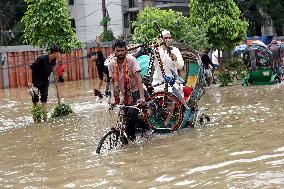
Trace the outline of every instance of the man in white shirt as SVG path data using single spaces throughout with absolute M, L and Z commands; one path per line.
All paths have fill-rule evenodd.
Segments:
M 218 50 L 215 50 L 212 54 L 212 63 L 213 63 L 215 68 L 218 68 L 220 64 L 219 60 L 220 61 L 219 59 L 223 58 L 222 57 L 222 51 L 219 51 L 219 53 L 220 57 L 218 59 Z
M 175 71 L 177 74 L 178 69 L 182 69 L 184 65 L 184 62 L 181 54 L 178 48 L 171 46 L 173 40 L 171 35 L 169 31 L 164 30 L 162 33 L 163 40 L 163 44 L 160 46 L 159 51 L 161 59 L 163 63 L 163 67 L 165 71 L 165 75 L 170 76 L 172 76 L 171 70 Z M 154 86 L 163 82 L 164 82 L 164 80 L 160 66 L 158 60 L 155 60 L 154 64 L 155 70 L 153 76 L 153 80 L 152 85 Z M 164 90 L 164 85 L 160 85 L 155 87 L 154 88 L 155 92 Z
M 163 36 L 162 44 L 159 49 L 159 52 L 163 66 L 165 73 L 166 76 L 171 76 L 173 77 L 171 70 L 178 74 L 178 69 L 182 69 L 184 65 L 184 61 L 180 52 L 178 48 L 171 46 L 173 40 L 171 35 L 169 31 L 164 30 L 163 32 L 162 30 L 162 38 Z M 158 61 L 157 58 L 154 63 L 155 70 L 153 75 L 153 79 L 152 86 L 154 86 L 154 92 L 163 91 L 165 87 L 165 84 L 159 85 L 165 81 Z M 172 127 L 169 124 L 171 118 L 171 114 L 167 114 L 169 115 L 165 121 L 165 123 L 164 123 L 166 127 Z M 169 111 L 174 111 L 174 103 L 172 107 L 168 107 Z M 178 84 L 174 84 L 176 88 L 180 88 Z M 179 89 L 183 97 L 183 89 Z M 171 92 L 172 91 L 171 87 L 169 87 L 169 91 Z

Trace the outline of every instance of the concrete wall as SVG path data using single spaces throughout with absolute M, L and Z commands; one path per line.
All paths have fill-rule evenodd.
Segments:
M 103 32 L 103 28 L 100 24 L 102 17 L 102 5 L 101 0 L 74 0 L 74 5 L 69 6 L 69 11 L 72 18 L 74 18 L 76 26 L 76 31 L 78 39 L 82 42 L 86 42 L 94 40 L 96 36 L 101 34 Z M 114 33 L 115 37 L 123 35 L 123 28 L 122 11 L 121 0 L 106 0 L 106 5 L 110 18 L 110 23 L 109 27 Z

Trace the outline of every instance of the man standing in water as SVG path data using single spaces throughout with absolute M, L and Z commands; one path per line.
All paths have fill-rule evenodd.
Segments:
M 109 75 L 112 81 L 111 84 L 112 84 L 111 101 L 112 104 L 118 104 L 122 103 L 126 105 L 135 105 L 137 102 L 142 105 L 145 105 L 145 95 L 141 77 L 140 72 L 141 70 L 139 64 L 136 59 L 136 58 L 130 55 L 126 55 L 127 53 L 126 45 L 125 41 L 118 39 L 120 40 L 116 40 L 113 46 L 113 50 L 115 55 L 114 59 L 110 62 L 109 67 Z M 146 122 L 140 119 L 138 115 L 139 113 L 137 109 L 132 108 L 128 108 L 125 110 L 126 130 L 128 136 L 131 140 L 135 140 L 135 134 L 136 126 L 140 127 L 144 130 L 150 131 L 148 126 Z M 122 95 L 122 99 L 120 98 Z
M 276 73 L 280 78 L 282 81 L 283 79 L 283 65 L 281 56 L 280 47 L 276 45 L 279 43 L 275 40 L 272 40 L 271 46 L 269 48 L 273 54 L 272 57 L 273 55 L 273 61 Z
M 32 96 L 33 107 L 34 109 L 39 101 L 39 92 L 40 94 L 40 100 L 43 106 L 44 114 L 44 121 L 47 121 L 47 101 L 48 95 L 49 79 L 50 75 L 54 68 L 56 64 L 56 58 L 57 60 L 60 54 L 59 52 L 59 48 L 56 44 L 50 48 L 50 51 L 48 55 L 43 55 L 36 59 L 36 60 L 30 67 L 32 71 L 32 82 L 33 86 L 30 91 L 30 95 Z M 29 84 L 29 87 L 31 87 L 31 84 Z
M 109 82 L 109 74 L 108 69 L 104 64 L 105 59 L 102 52 L 100 41 L 100 37 L 98 35 L 96 38 L 96 42 L 98 49 L 96 52 L 92 51 L 89 52 L 88 57 L 91 62 L 96 63 L 96 65 L 99 77 L 99 83 L 98 88 L 95 88 L 94 91 L 95 96 L 98 96 L 100 99 L 104 97 L 103 96 L 101 92 L 101 89 L 104 78 L 104 73 L 106 76 L 106 82 Z M 106 95 L 108 95 L 107 93 Z
M 212 69 L 216 68 L 215 67 L 210 58 L 208 54 L 209 54 L 210 50 L 209 48 L 205 48 L 201 56 L 201 61 L 202 61 L 205 72 L 205 78 L 208 86 L 210 86 L 212 84 L 213 80 L 213 73 L 211 69 L 210 68 L 211 65 Z

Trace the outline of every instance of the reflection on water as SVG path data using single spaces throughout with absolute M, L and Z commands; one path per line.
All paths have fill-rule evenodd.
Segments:
M 59 88 L 64 102 L 70 103 L 76 113 L 63 119 L 51 119 L 46 123 L 33 124 L 30 112 L 31 103 L 25 89 L 1 90 L 0 95 L 1 99 L 0 106 L 0 148 L 0 188 L 151 188 L 155 189 L 166 188 L 284 188 L 284 154 L 283 123 L 284 119 L 282 115 L 284 96 L 284 84 L 269 86 L 258 86 L 246 87 L 238 86 L 222 88 L 214 87 L 207 89 L 207 93 L 199 103 L 203 106 L 208 107 L 212 122 L 206 126 L 189 129 L 168 135 L 157 135 L 149 140 L 143 140 L 108 155 L 101 156 L 94 153 L 98 140 L 115 121 L 115 115 L 107 112 L 107 102 L 97 103 L 92 91 L 95 81 L 85 81 L 65 83 Z M 50 109 L 56 105 L 55 88 L 52 84 L 50 88 Z

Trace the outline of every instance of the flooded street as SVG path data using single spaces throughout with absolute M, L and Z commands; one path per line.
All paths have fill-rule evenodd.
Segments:
M 64 103 L 70 103 L 76 114 L 60 119 L 51 119 L 46 123 L 33 124 L 31 113 L 31 101 L 25 88 L 5 90 L 0 90 L 0 139 L 0 188 L 109 188 L 113 189 L 138 188 L 164 189 L 169 188 L 261 188 L 284 188 L 284 94 L 284 83 L 272 86 L 252 86 L 246 87 L 236 86 L 221 88 L 213 86 L 207 89 L 199 104 L 210 109 L 208 113 L 213 121 L 209 125 L 185 130 L 171 134 L 155 136 L 149 140 L 130 145 L 116 152 L 103 156 L 94 154 L 99 139 L 115 121 L 115 116 L 107 111 L 107 102 L 97 103 L 92 91 L 95 85 L 95 80 L 63 83 L 60 87 Z M 51 85 L 49 91 L 49 110 L 57 104 L 55 86 Z

